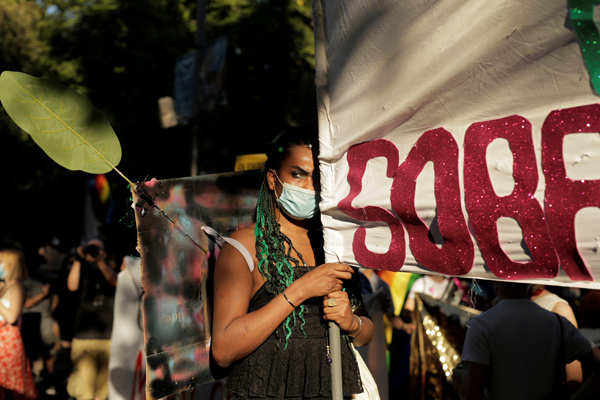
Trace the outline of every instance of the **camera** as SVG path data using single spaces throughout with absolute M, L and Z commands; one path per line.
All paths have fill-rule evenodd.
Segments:
M 90 244 L 83 247 L 82 252 L 84 255 L 88 255 L 94 258 L 95 259 L 99 256 L 100 252 L 100 247 L 94 244 Z

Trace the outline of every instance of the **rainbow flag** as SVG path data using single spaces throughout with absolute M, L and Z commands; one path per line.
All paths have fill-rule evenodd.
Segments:
M 403 308 L 406 299 L 411 287 L 415 280 L 421 276 L 420 274 L 405 272 L 396 272 L 385 270 L 378 270 L 377 272 L 380 278 L 388 284 L 392 296 L 392 300 L 394 304 L 394 314 L 399 315 Z M 386 341 L 389 345 L 391 343 L 392 335 L 392 326 L 386 318 L 385 329 Z
M 95 176 L 95 188 L 101 203 L 104 205 L 110 196 L 110 186 L 104 174 L 100 174 Z

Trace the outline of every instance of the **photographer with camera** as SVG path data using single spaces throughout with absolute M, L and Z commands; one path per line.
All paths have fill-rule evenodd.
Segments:
M 77 256 L 73 263 L 67 279 L 68 289 L 73 292 L 79 291 L 80 297 L 80 302 L 75 320 L 74 333 L 71 349 L 71 357 L 73 364 L 73 370 L 69 378 L 67 388 L 69 394 L 76 399 L 106 399 L 108 395 L 108 372 L 110 349 L 110 337 L 112 329 L 114 300 L 117 277 L 113 260 L 106 254 L 103 244 L 100 240 L 92 240 L 77 249 Z

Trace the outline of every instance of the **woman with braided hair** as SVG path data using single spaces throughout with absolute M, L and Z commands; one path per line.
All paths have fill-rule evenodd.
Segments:
M 330 360 L 327 333 L 327 321 L 335 321 L 342 329 L 342 369 L 344 398 L 363 391 L 359 372 L 350 344 L 360 345 L 368 343 L 373 333 L 373 326 L 362 305 L 359 282 L 353 268 L 345 264 L 323 263 L 322 235 L 314 179 L 315 167 L 311 142 L 299 135 L 288 131 L 277 138 L 268 154 L 262 185 L 258 196 L 255 225 L 235 232 L 222 249 L 215 268 L 214 287 L 214 313 L 212 331 L 212 355 L 219 366 L 228 368 L 227 388 L 233 399 L 258 398 L 297 399 L 307 398 L 318 399 L 331 398 L 331 381 Z

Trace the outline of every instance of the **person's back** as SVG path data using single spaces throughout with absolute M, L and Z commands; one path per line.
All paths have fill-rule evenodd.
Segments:
M 110 352 L 110 336 L 112 331 L 114 296 L 117 276 L 110 258 L 105 251 L 101 242 L 97 240 L 90 240 L 86 246 L 81 246 L 78 250 L 79 259 L 74 261 L 67 278 L 67 288 L 73 292 L 79 292 L 79 302 L 74 327 L 74 334 L 71 347 L 71 359 L 73 363 L 73 370 L 68 379 L 67 390 L 70 396 L 79 399 L 108 399 L 108 372 Z
M 118 274 L 114 312 L 114 322 L 112 326 L 111 342 L 109 364 L 109 396 L 110 400 L 144 398 L 144 387 L 140 383 L 145 375 L 145 367 L 143 351 L 143 336 L 141 311 L 142 291 L 140 258 L 127 256 L 123 258 L 121 270 Z
M 547 398 L 552 392 L 553 387 L 559 380 L 559 371 L 564 367 L 564 363 L 570 362 L 590 350 L 591 345 L 577 330 L 572 324 L 562 317 L 543 309 L 528 299 L 522 298 L 502 299 L 497 305 L 470 321 L 463 351 L 463 360 L 488 367 L 487 378 L 488 399 L 534 400 Z M 561 334 L 564 342 L 563 361 L 559 369 L 559 352 L 561 348 Z M 559 322 L 559 317 L 562 323 L 562 334 Z
M 560 342 L 560 332 L 556 317 L 527 299 L 505 299 L 487 312 L 471 321 L 469 329 L 483 329 L 489 342 L 485 351 L 477 346 L 477 355 L 463 354 L 463 358 L 478 362 L 483 355 L 490 360 L 490 379 L 488 388 L 490 399 L 529 399 L 542 398 L 551 393 Z
M 82 272 L 80 287 L 80 301 L 75 320 L 74 333 L 76 338 L 85 339 L 109 339 L 112 331 L 115 288 L 111 284 L 107 282 L 99 268 L 95 263 L 87 262 L 83 262 L 81 266 Z
M 370 316 L 374 326 L 374 331 L 373 338 L 368 345 L 357 347 L 357 350 L 363 358 L 377 383 L 381 399 L 388 399 L 389 383 L 389 375 L 388 368 L 386 364 L 386 343 L 384 317 L 385 315 L 392 323 L 396 317 L 394 314 L 394 306 L 390 289 L 388 284 L 376 274 L 374 270 L 362 268 L 358 277 L 361 284 L 363 301 L 368 314 Z

